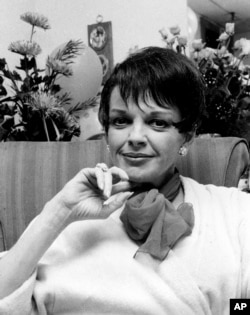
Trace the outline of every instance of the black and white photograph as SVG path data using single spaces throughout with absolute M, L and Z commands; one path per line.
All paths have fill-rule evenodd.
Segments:
M 250 0 L 4 0 L 0 0 L 0 315 L 219 315 L 250 314 Z

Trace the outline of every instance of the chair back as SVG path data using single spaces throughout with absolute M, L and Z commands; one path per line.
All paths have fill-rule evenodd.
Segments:
M 91 140 L 80 142 L 7 142 L 0 144 L 0 154 L 1 158 L 0 169 L 0 251 L 8 249 L 13 245 L 29 223 L 41 210 L 46 202 L 52 198 L 63 186 L 66 182 L 74 176 L 81 168 L 88 167 L 93 167 L 99 162 L 104 162 L 110 166 L 112 164 L 104 140 Z M 201 139 L 197 138 L 192 145 L 187 156 L 178 160 L 177 164 L 181 174 L 191 177 L 204 184 L 211 183 L 216 185 L 231 186 L 237 186 L 240 177 L 247 167 L 249 160 L 248 148 L 245 140 L 234 138 L 221 138 Z
M 196 138 L 192 144 L 188 153 L 184 158 L 180 157 L 177 162 L 177 167 L 182 175 L 190 177 L 203 184 L 213 184 L 218 186 L 237 187 L 241 176 L 246 171 L 249 164 L 249 152 L 248 143 L 245 139 L 234 137 L 211 137 L 209 138 Z

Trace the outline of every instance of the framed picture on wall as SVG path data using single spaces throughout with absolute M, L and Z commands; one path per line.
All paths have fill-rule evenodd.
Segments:
M 88 25 L 88 44 L 98 55 L 102 64 L 103 70 L 103 83 L 106 83 L 105 82 L 109 76 L 113 68 L 113 50 L 112 27 L 112 23 L 110 22 L 99 22 L 99 23 Z

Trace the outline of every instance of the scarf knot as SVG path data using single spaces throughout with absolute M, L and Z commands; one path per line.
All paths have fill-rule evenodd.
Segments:
M 139 248 L 135 255 L 139 252 L 147 253 L 160 260 L 164 260 L 167 256 L 171 248 L 183 237 L 191 234 L 194 224 L 193 206 L 189 203 L 182 203 L 176 210 L 171 202 L 179 192 L 181 183 L 178 172 L 161 190 L 162 192 L 155 188 L 144 191 L 136 192 L 127 202 L 120 218 L 123 223 L 127 233 L 131 239 L 135 241 L 139 244 Z M 169 193 L 171 190 L 171 195 L 169 199 Z

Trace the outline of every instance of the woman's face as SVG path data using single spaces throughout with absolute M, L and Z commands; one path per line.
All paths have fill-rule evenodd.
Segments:
M 141 99 L 139 102 L 139 107 L 130 99 L 127 107 L 121 97 L 118 87 L 115 87 L 111 95 L 109 115 L 110 119 L 107 139 L 110 149 L 112 160 L 115 165 L 126 171 L 131 181 L 138 183 L 142 183 L 146 182 L 154 184 L 156 187 L 160 185 L 173 174 L 179 149 L 185 142 L 185 136 L 179 133 L 177 129 L 170 124 L 173 122 L 178 122 L 182 119 L 178 110 L 170 107 L 163 108 L 158 106 L 152 99 L 147 99 L 147 104 Z

